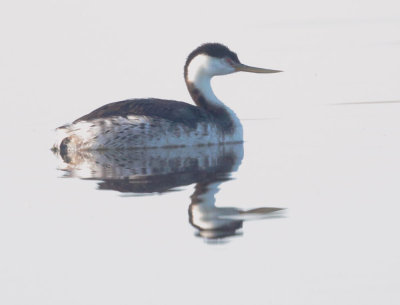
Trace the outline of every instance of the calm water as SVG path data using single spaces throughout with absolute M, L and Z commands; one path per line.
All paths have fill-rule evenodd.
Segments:
M 398 242 L 400 202 L 400 122 L 400 77 L 398 4 L 382 8 L 360 2 L 350 11 L 346 1 L 326 10 L 314 4 L 315 11 L 294 6 L 295 14 L 272 7 L 271 18 L 266 20 L 263 6 L 234 7 L 224 26 L 219 26 L 219 17 L 226 7 L 216 6 L 208 25 L 200 24 L 202 8 L 197 16 L 183 17 L 186 23 L 198 21 L 190 30 L 158 13 L 158 21 L 144 29 L 132 15 L 131 6 L 45 4 L 22 10 L 10 4 L 11 13 L 0 20 L 8 22 L 3 53 L 0 97 L 4 106 L 0 132 L 2 138 L 0 225 L 0 304 L 320 304 L 400 304 L 400 247 Z M 245 144 L 189 148 L 142 150 L 119 152 L 85 153 L 60 157 L 49 151 L 54 138 L 53 129 L 105 103 L 131 97 L 149 96 L 188 100 L 182 77 L 182 64 L 189 51 L 203 41 L 222 41 L 236 51 L 244 63 L 286 71 L 275 76 L 240 74 L 214 80 L 215 93 L 233 108 L 244 122 Z M 150 8 L 144 8 L 138 19 L 150 13 Z M 254 11 L 254 18 L 239 19 Z M 162 20 L 167 21 L 163 30 L 159 25 Z
M 113 190 L 129 196 L 159 194 L 178 190 L 191 184 L 194 192 L 190 196 L 188 211 L 190 224 L 197 229 L 196 236 L 203 237 L 205 242 L 225 242 L 229 237 L 239 235 L 244 221 L 250 219 L 273 217 L 278 217 L 283 208 L 260 207 L 248 210 L 244 210 L 234 207 L 217 207 L 215 195 L 219 192 L 221 185 L 230 180 L 233 172 L 237 171 L 243 158 L 243 144 L 176 148 L 94 152 L 83 152 L 64 154 L 58 157 L 62 163 L 59 168 L 66 172 L 65 177 L 74 177 L 98 180 L 98 190 Z
M 140 151 L 114 153 L 110 152 L 77 155 L 66 162 L 52 154 L 45 146 L 27 151 L 13 151 L 6 166 L 8 187 L 3 190 L 1 221 L 2 259 L 1 267 L 2 295 L 11 304 L 29 303 L 100 304 L 137 302 L 147 304 L 193 300 L 194 304 L 204 303 L 241 304 L 250 301 L 255 304 L 273 303 L 284 304 L 329 303 L 374 303 L 384 299 L 386 304 L 395 304 L 398 299 L 399 248 L 397 238 L 399 229 L 398 216 L 399 147 L 396 140 L 400 132 L 397 116 L 400 104 L 327 106 L 306 117 L 243 121 L 249 139 L 245 144 L 184 149 Z M 33 145 L 40 132 L 31 130 L 27 144 Z M 261 142 L 255 135 L 260 128 L 265 131 Z M 270 208 L 285 208 L 281 212 Z

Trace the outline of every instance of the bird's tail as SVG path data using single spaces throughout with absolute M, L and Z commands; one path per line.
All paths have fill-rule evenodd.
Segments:
M 56 131 L 56 138 L 54 143 L 51 149 L 54 152 L 60 152 L 62 143 L 64 142 L 65 144 L 64 140 L 69 137 L 70 125 L 66 125 L 56 128 L 55 133 Z

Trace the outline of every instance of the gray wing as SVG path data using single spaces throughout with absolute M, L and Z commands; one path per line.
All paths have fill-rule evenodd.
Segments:
M 208 120 L 208 114 L 200 108 L 183 102 L 150 98 L 148 99 L 131 99 L 107 104 L 77 119 L 72 123 L 76 123 L 82 121 L 88 121 L 96 119 L 106 118 L 118 116 L 126 117 L 130 115 L 139 115 L 162 118 L 173 122 L 182 123 L 194 128 L 197 123 Z

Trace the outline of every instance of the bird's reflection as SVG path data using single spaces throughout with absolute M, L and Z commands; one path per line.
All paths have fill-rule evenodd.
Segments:
M 229 237 L 241 234 L 240 230 L 245 220 L 274 217 L 279 217 L 281 208 L 262 207 L 246 211 L 233 207 L 216 207 L 215 195 L 224 182 L 231 179 L 231 173 L 237 170 L 243 158 L 243 144 L 230 144 L 228 145 L 219 145 L 195 147 L 165 148 L 134 150 L 87 151 L 58 155 L 61 162 L 60 169 L 65 170 L 65 176 L 99 180 L 98 187 L 102 190 L 115 190 L 123 193 L 134 194 L 161 193 L 174 190 L 178 187 L 195 183 L 194 192 L 190 198 L 191 202 L 189 208 L 189 221 L 197 230 L 197 236 L 201 236 L 208 242 L 221 241 Z

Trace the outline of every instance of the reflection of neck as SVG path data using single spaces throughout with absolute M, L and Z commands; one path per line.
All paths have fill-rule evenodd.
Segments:
M 215 208 L 215 195 L 218 193 L 219 189 L 219 185 L 223 182 L 217 181 L 219 182 L 203 183 L 200 182 L 195 185 L 195 190 L 191 197 L 191 204 L 193 205 L 197 205 L 201 209 L 206 209 Z
M 223 207 L 215 207 L 215 196 L 219 190 L 219 186 L 223 181 L 219 181 L 212 182 L 200 182 L 196 184 L 195 191 L 191 197 L 192 200 L 189 209 L 189 219 L 191 224 L 199 230 L 201 235 L 210 238 L 215 238 L 235 235 L 235 231 L 242 227 L 242 220 L 231 219 L 228 217 L 238 214 L 239 210 L 235 208 Z

